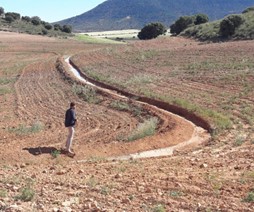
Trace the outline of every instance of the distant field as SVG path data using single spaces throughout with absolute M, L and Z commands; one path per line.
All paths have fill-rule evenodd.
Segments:
M 94 44 L 121 44 L 119 43 L 121 42 L 117 41 L 111 39 L 107 39 L 102 37 L 91 36 L 84 34 L 76 34 L 74 38 L 75 40 L 80 41 L 87 43 Z
M 123 30 L 107 31 L 96 32 L 82 33 L 80 34 L 85 34 L 91 36 L 91 37 L 102 38 L 107 38 L 117 40 L 137 40 L 138 38 L 137 36 L 140 31 L 141 30 L 135 29 L 131 29 L 127 30 Z M 167 32 L 167 35 L 169 35 L 169 32 Z
M 130 37 L 137 36 L 137 35 L 140 30 L 136 29 L 131 29 L 127 30 L 123 30 L 107 31 L 95 32 L 83 33 L 88 35 L 90 36 L 99 37 Z

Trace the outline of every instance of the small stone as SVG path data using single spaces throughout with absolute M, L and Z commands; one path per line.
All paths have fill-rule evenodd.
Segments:
M 15 191 L 14 192 L 19 190 L 19 187 L 15 186 L 12 186 L 11 191 Z
M 146 188 L 146 191 L 144 192 L 148 193 L 152 193 L 152 189 L 150 188 Z
M 22 210 L 24 209 L 19 206 L 15 204 L 16 205 L 11 205 L 5 209 L 7 210 L 5 211 L 24 211 Z
M 144 192 L 145 188 L 142 186 L 140 186 L 136 189 L 140 192 Z
M 4 202 L 0 201 L 0 208 L 4 208 L 6 206 Z
M 63 175 L 67 173 L 67 171 L 63 169 L 63 170 L 58 171 L 56 174 L 59 175 Z
M 157 194 L 161 196 L 163 195 L 163 193 L 161 189 L 157 189 Z
M 83 171 L 82 169 L 78 171 L 78 174 L 83 174 L 84 173 L 84 169 Z
M 57 186 L 53 189 L 56 191 L 61 191 L 62 189 L 62 187 L 61 186 Z
M 123 176 L 120 174 L 116 174 L 115 177 L 117 179 L 121 178 Z
M 61 211 L 66 212 L 72 212 L 72 209 L 69 207 L 63 207 L 65 208 L 61 209 Z
M 209 166 L 206 164 L 202 164 L 201 163 L 200 168 L 207 168 Z
M 98 204 L 97 201 L 95 201 L 91 203 L 91 206 L 94 208 L 98 208 Z
M 20 166 L 20 168 L 25 168 L 26 166 L 25 162 L 24 164 L 23 162 Z
M 125 199 L 123 199 L 122 202 L 124 204 L 130 204 L 131 202 L 131 200 L 127 198 Z

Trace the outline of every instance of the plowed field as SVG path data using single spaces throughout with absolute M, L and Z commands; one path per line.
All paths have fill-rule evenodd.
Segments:
M 76 148 L 77 155 L 76 160 L 86 159 L 90 157 L 104 157 L 124 155 L 131 153 L 165 147 L 185 141 L 191 138 L 195 128 L 190 124 L 182 119 L 164 114 L 162 112 L 150 111 L 141 106 L 139 116 L 136 116 L 130 112 L 125 112 L 114 109 L 109 105 L 118 100 L 106 95 L 97 94 L 96 98 L 100 99 L 99 104 L 94 104 L 83 101 L 75 94 L 73 85 L 64 80 L 64 76 L 56 69 L 56 59 L 63 53 L 58 49 L 61 44 L 54 43 L 52 39 L 42 39 L 40 42 L 49 44 L 52 49 L 44 49 L 45 52 L 38 53 L 41 47 L 36 40 L 30 40 L 30 45 L 28 36 L 22 36 L 18 38 L 22 44 L 22 39 L 30 46 L 34 45 L 34 48 L 38 47 L 37 58 L 32 61 L 27 62 L 21 70 L 17 70 L 16 80 L 12 88 L 11 83 L 9 87 L 14 90 L 9 94 L 3 95 L 5 100 L 13 98 L 13 117 L 11 123 L 3 109 L 3 116 L 6 117 L 2 127 L 4 136 L 3 142 L 9 147 L 1 154 L 3 161 L 12 159 L 12 161 L 27 160 L 33 160 L 34 155 L 42 152 L 47 154 L 46 158 L 51 158 L 50 153 L 64 146 L 66 138 L 66 132 L 63 124 L 65 111 L 71 101 L 77 102 L 78 124 L 76 131 L 74 149 Z M 154 116 L 158 116 L 162 124 L 158 131 L 159 135 L 135 142 L 122 142 L 118 139 L 123 135 L 127 135 L 134 131 L 140 120 L 144 120 L 146 116 Z M 13 48 L 14 54 L 22 55 L 25 60 L 31 60 L 33 52 L 37 50 L 25 49 L 25 45 L 20 47 L 16 46 L 15 38 L 8 37 L 7 39 L 10 43 L 8 47 L 9 49 Z M 70 42 L 70 49 L 68 53 L 72 53 L 77 46 Z M 38 156 L 37 159 L 41 162 L 45 161 L 45 157 Z M 5 109 L 8 113 L 9 102 Z M 7 148 L 3 144 L 2 148 Z M 168 129 L 167 133 L 164 129 Z M 89 47 L 96 49 L 96 47 Z M 17 56 L 18 63 L 20 63 Z
M 203 44 L 180 38 L 161 39 L 145 42 L 137 42 L 125 45 L 103 45 L 87 44 L 68 39 L 60 39 L 1 32 L 0 37 L 0 151 L 0 211 L 253 211 L 254 168 L 253 161 L 253 114 L 246 119 L 253 109 L 253 66 L 252 43 L 248 41 L 222 44 Z M 212 116 L 204 115 L 215 127 L 221 128 L 211 142 L 196 146 L 190 146 L 175 152 L 173 156 L 153 159 L 121 161 L 106 161 L 107 157 L 118 156 L 175 145 L 190 139 L 195 131 L 195 126 L 184 119 L 133 101 L 124 101 L 96 89 L 92 90 L 92 96 L 86 101 L 78 94 L 79 84 L 72 75 L 67 76 L 57 69 L 57 59 L 73 55 L 74 63 L 87 74 L 95 78 L 125 90 L 170 102 L 178 103 L 173 97 L 195 102 L 202 110 L 192 109 L 201 117 L 204 106 L 232 120 L 232 126 L 218 126 L 219 121 Z M 73 146 L 76 155 L 73 159 L 61 154 L 57 151 L 64 146 L 67 134 L 63 124 L 65 111 L 71 101 L 75 101 L 77 105 L 78 124 L 76 128 Z M 125 138 L 133 132 L 138 124 L 152 117 L 157 117 L 159 124 L 155 135 L 127 143 Z M 233 65 L 229 62 L 223 67 L 222 57 L 229 58 Z M 129 109 L 122 110 L 119 106 L 113 106 L 120 102 Z M 216 61 L 216 65 L 211 66 L 207 61 Z M 221 109 L 220 103 L 230 107 Z M 189 105 L 183 104 L 180 106 L 190 109 Z M 237 95 L 238 92 L 245 92 L 244 95 Z

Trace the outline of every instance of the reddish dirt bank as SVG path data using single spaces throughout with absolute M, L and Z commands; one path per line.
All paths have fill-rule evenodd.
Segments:
M 209 123 L 201 117 L 200 117 L 193 113 L 185 109 L 175 105 L 172 105 L 168 103 L 161 101 L 142 96 L 137 95 L 132 93 L 125 90 L 122 90 L 116 87 L 96 80 L 90 77 L 83 72 L 82 71 L 71 59 L 70 61 L 71 65 L 77 69 L 82 77 L 86 79 L 90 82 L 100 87 L 112 90 L 117 92 L 127 97 L 135 99 L 135 100 L 143 102 L 157 107 L 164 110 L 171 112 L 180 116 L 187 119 L 188 120 L 212 133 L 213 130 Z

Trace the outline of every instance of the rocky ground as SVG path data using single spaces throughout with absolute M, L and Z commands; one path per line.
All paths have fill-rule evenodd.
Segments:
M 0 211 L 254 211 L 254 175 L 253 150 L 254 140 L 253 127 L 249 124 L 245 124 L 240 132 L 237 126 L 227 130 L 212 138 L 209 142 L 198 145 L 188 146 L 175 152 L 172 156 L 124 161 L 116 160 L 107 160 L 108 157 L 121 155 L 182 142 L 191 137 L 194 128 L 186 122 L 180 121 L 172 116 L 165 118 L 163 114 L 156 113 L 164 125 L 154 137 L 148 138 L 132 143 L 120 142 L 116 135 L 128 134 L 133 131 L 140 120 L 155 113 L 153 111 L 142 112 L 143 116 L 138 117 L 129 112 L 116 110 L 109 106 L 114 100 L 110 96 L 98 94 L 100 103 L 87 102 L 75 94 L 73 84 L 60 72 L 56 68 L 56 58 L 85 51 L 93 51 L 100 48 L 105 49 L 113 47 L 84 44 L 74 41 L 15 34 L 9 33 L 1 33 L 0 99 L 1 103 L 0 108 L 0 159 Z M 74 143 L 75 158 L 70 158 L 58 151 L 65 142 L 66 134 L 63 124 L 63 115 L 70 100 L 77 101 L 79 120 Z M 244 132 L 245 137 L 238 137 Z

